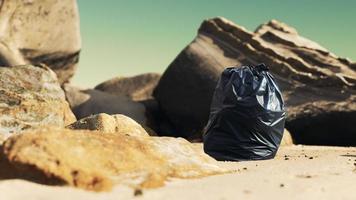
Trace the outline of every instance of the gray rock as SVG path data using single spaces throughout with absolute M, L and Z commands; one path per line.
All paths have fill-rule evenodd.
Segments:
M 142 103 L 145 107 L 146 111 L 146 117 L 147 119 L 145 125 L 154 131 L 158 131 L 164 120 L 157 102 L 152 96 L 153 90 L 157 85 L 161 75 L 156 73 L 147 73 L 129 77 L 117 77 L 104 82 L 96 86 L 95 89 L 109 93 L 115 95 L 124 96 L 128 97 L 134 101 Z
M 75 115 L 78 119 L 81 119 L 88 116 L 101 113 L 112 114 L 122 114 L 127 116 L 133 119 L 137 122 L 141 124 L 146 124 L 145 109 L 143 104 L 136 102 L 132 101 L 129 97 L 121 95 L 114 95 L 104 92 L 98 90 L 90 89 L 81 89 L 67 84 L 63 86 L 66 94 L 66 97 Z
M 0 0 L 0 66 L 11 66 L 28 64 L 32 64 L 36 65 L 40 63 L 44 63 L 52 69 L 56 73 L 61 84 L 68 81 L 73 75 L 78 62 L 81 45 L 79 21 L 79 15 L 76 0 L 48 0 L 44 1 L 16 0 Z
M 141 101 L 149 99 L 152 99 L 152 93 L 158 82 L 161 76 L 160 74 L 154 73 L 147 73 L 131 77 L 117 77 L 104 82 L 96 86 L 95 89 L 106 92 L 111 94 L 120 95 L 124 95 L 129 97 L 135 101 Z

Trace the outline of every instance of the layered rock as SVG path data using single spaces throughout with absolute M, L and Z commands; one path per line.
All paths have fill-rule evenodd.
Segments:
M 50 67 L 58 76 L 60 83 L 67 82 L 73 75 L 78 62 L 81 45 L 79 21 L 79 15 L 76 0 L 57 0 L 35 1 L 13 0 L 0 0 L 0 66 L 13 66 L 18 65 L 43 63 Z
M 275 20 L 262 25 L 254 32 L 250 32 L 239 26 L 223 18 L 212 18 L 202 23 L 197 36 L 177 57 L 170 65 L 162 76 L 154 94 L 160 106 L 169 118 L 172 125 L 176 131 L 175 135 L 187 137 L 200 132 L 208 120 L 211 100 L 216 83 L 223 69 L 230 66 L 255 65 L 259 63 L 265 63 L 275 77 L 284 94 L 289 115 L 286 126 L 291 132 L 297 143 L 318 144 L 356 145 L 356 129 L 351 123 L 356 114 L 355 104 L 356 64 L 347 59 L 341 58 L 336 56 L 318 44 L 299 35 L 295 29 Z M 339 116 L 339 118 L 334 118 L 330 116 Z M 344 105 L 348 105 L 347 109 Z
M 98 191 L 110 189 L 112 185 L 117 183 L 135 187 L 152 188 L 162 186 L 168 178 L 195 178 L 227 172 L 229 171 L 218 166 L 216 161 L 203 153 L 201 146 L 197 147 L 183 139 L 159 137 L 138 137 L 120 134 L 85 131 L 51 128 L 44 128 L 14 136 L 5 141 L 2 150 L 1 169 L 10 172 L 3 175 L 14 178 L 24 178 L 43 183 L 56 184 L 66 184 L 81 188 Z
M 152 99 L 152 94 L 154 89 L 158 83 L 159 79 L 160 79 L 161 75 L 156 73 L 148 73 L 130 77 L 117 77 L 104 82 L 96 86 L 95 89 L 106 92 L 111 94 L 120 95 L 124 95 L 129 97 L 135 101 L 141 101 L 149 99 Z
M 90 116 L 79 120 L 68 126 L 67 128 L 73 129 L 84 130 L 96 130 L 102 132 L 107 133 L 126 134 L 132 136 L 144 137 L 149 135 L 143 127 L 135 121 L 127 116 L 118 114 L 114 115 L 110 115 L 103 113 L 98 114 Z
M 59 84 L 55 73 L 45 66 L 38 66 L 27 65 L 23 66 L 0 68 L 0 134 L 5 138 L 12 134 L 22 132 L 23 130 L 35 128 L 41 126 L 54 126 L 63 127 L 74 122 L 76 120 L 65 99 L 64 93 Z
M 104 92 L 98 90 L 90 89 L 81 89 L 67 84 L 63 86 L 68 101 L 76 117 L 79 119 L 92 115 L 101 113 L 112 114 L 122 114 L 127 116 L 133 119 L 137 122 L 141 124 L 146 124 L 145 108 L 143 104 L 135 102 L 128 97 L 123 95 L 114 95 Z

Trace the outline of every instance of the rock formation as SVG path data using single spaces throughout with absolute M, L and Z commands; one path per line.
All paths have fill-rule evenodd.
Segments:
M 50 67 L 56 73 L 61 84 L 68 81 L 73 75 L 79 58 L 79 52 L 81 47 L 81 43 L 79 25 L 79 15 L 76 0 L 53 0 L 39 1 L 17 0 L 0 0 L 0 66 L 11 66 L 29 64 L 38 64 L 43 63 Z
M 148 73 L 130 77 L 119 77 L 111 79 L 100 84 L 95 87 L 95 89 L 106 92 L 111 94 L 120 95 L 124 95 L 129 97 L 135 101 L 141 101 L 149 99 L 152 99 L 152 93 L 158 82 L 161 76 L 160 74 L 152 73 Z
M 144 137 L 149 135 L 143 127 L 135 121 L 127 116 L 118 114 L 114 115 L 109 115 L 104 113 L 100 113 L 102 114 L 93 115 L 79 120 L 68 126 L 67 128 L 73 129 L 84 130 L 95 130 L 106 133 L 113 133 L 133 136 Z
M 0 68 L 0 134 L 5 138 L 14 133 L 19 133 L 26 129 L 35 128 L 41 126 L 56 126 L 63 127 L 68 124 L 72 123 L 76 120 L 65 99 L 65 95 L 58 82 L 55 73 L 48 68 L 43 66 L 38 66 L 27 65 L 23 66 L 17 66 Z
M 260 63 L 265 63 L 275 77 L 283 92 L 289 114 L 286 125 L 297 143 L 314 144 L 356 145 L 356 129 L 352 123 L 356 117 L 355 85 L 356 81 L 356 64 L 347 59 L 338 57 L 316 43 L 299 35 L 295 29 L 275 20 L 262 25 L 254 32 L 250 32 L 239 26 L 223 18 L 215 18 L 204 21 L 200 26 L 197 37 L 184 49 L 170 65 L 162 76 L 154 94 L 161 108 L 169 118 L 171 125 L 176 132 L 172 135 L 190 137 L 195 134 L 200 134 L 208 119 L 211 99 L 217 81 L 223 69 L 230 66 L 253 65 Z
M 115 183 L 124 184 L 133 187 L 153 188 L 162 186 L 168 178 L 194 178 L 228 172 L 228 170 L 218 166 L 216 161 L 203 153 L 201 146 L 197 147 L 183 139 L 160 137 L 138 137 L 120 134 L 52 128 L 49 127 L 28 132 L 10 137 L 3 145 L 2 150 L 1 169 L 10 173 L 1 174 L 15 178 L 24 178 L 43 183 L 56 184 L 66 184 L 81 188 L 98 191 L 110 189 Z
M 68 101 L 76 117 L 79 119 L 95 114 L 103 113 L 112 114 L 123 114 L 133 119 L 137 122 L 141 124 L 146 124 L 145 108 L 143 104 L 136 102 L 132 101 L 129 97 L 122 95 L 114 95 L 104 92 L 98 90 L 90 89 L 81 89 L 67 84 L 63 86 Z

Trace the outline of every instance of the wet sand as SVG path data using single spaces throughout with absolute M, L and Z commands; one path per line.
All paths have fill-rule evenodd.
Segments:
M 130 199 L 192 199 L 196 200 L 203 199 L 225 200 L 232 199 L 304 199 L 356 199 L 356 148 L 311 146 L 304 146 L 299 145 L 293 146 L 282 147 L 274 160 L 242 162 L 235 163 L 229 162 L 221 163 L 221 165 L 236 170 L 236 173 L 213 176 L 201 179 L 187 180 L 171 180 L 162 188 L 140 191 L 118 185 L 111 192 L 99 193 L 89 192 L 82 190 L 68 187 L 52 186 L 46 186 L 22 180 L 6 180 L 0 181 L 0 200 L 18 200 L 22 199 L 31 200 L 44 199 L 48 200 L 71 199 L 79 199 L 92 200 L 103 199 L 107 200 Z

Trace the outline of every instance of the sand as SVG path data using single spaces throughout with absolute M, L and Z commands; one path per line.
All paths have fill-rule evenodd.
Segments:
M 356 148 L 336 147 L 306 146 L 297 145 L 297 146 L 282 147 L 274 160 L 231 163 L 221 163 L 221 165 L 237 170 L 237 172 L 232 174 L 218 175 L 200 179 L 186 180 L 171 180 L 162 188 L 140 191 L 136 191 L 137 196 L 134 196 L 135 190 L 122 186 L 117 186 L 110 192 L 100 193 L 90 192 L 69 187 L 51 186 L 42 185 L 22 180 L 6 180 L 0 181 L 0 200 L 35 200 L 43 199 L 48 200 L 71 199 L 98 200 L 97 199 L 113 200 L 124 199 L 167 199 L 171 200 L 178 199 L 192 199 L 197 200 L 202 199 L 206 200 L 211 199 L 217 200 L 240 199 L 337 199 L 356 199 Z

